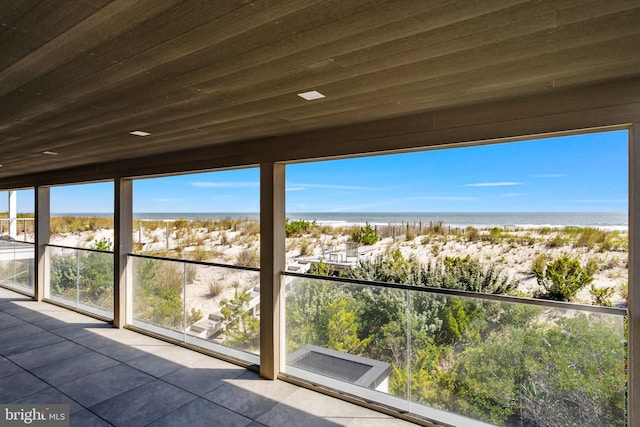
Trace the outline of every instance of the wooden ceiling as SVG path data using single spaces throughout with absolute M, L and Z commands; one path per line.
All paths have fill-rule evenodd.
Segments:
M 640 70 L 640 2 L 636 0 L 487 0 L 479 1 L 457 0 L 233 0 L 9 0 L 0 2 L 0 160 L 0 179 L 53 170 L 135 158 L 190 148 L 231 144 L 262 137 L 295 133 L 449 108 L 542 94 L 568 88 L 638 77 Z M 307 102 L 296 94 L 315 89 L 327 97 Z M 145 138 L 128 134 L 135 129 L 152 133 Z

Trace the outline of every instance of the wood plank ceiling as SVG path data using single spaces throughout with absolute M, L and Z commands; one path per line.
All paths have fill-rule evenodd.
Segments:
M 151 155 L 180 149 L 227 144 L 260 137 L 288 134 L 415 113 L 546 93 L 556 90 L 636 77 L 640 74 L 640 3 L 636 0 L 581 1 L 575 0 L 428 0 L 220 0 L 25 0 L 0 2 L 0 165 L 0 178 Z M 307 102 L 295 94 L 311 90 L 321 91 L 327 98 Z M 152 133 L 140 138 L 128 134 L 135 129 Z

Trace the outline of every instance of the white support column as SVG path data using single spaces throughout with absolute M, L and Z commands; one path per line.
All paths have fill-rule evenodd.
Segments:
M 640 123 L 635 123 L 631 129 L 629 135 L 629 223 L 628 298 L 628 413 L 628 427 L 640 427 Z
M 49 269 L 48 258 L 46 254 L 47 248 L 50 238 L 50 192 L 48 187 L 35 187 L 35 270 L 34 299 L 40 301 L 44 298 L 48 297 L 48 287 L 44 285 L 48 282 Z
M 114 322 L 114 326 L 121 328 L 126 325 L 131 316 L 131 304 L 126 303 L 130 298 L 131 292 L 127 292 L 127 287 L 131 285 L 128 279 L 127 254 L 132 253 L 132 236 L 133 232 L 132 227 L 133 222 L 132 201 L 132 181 L 129 179 L 116 179 L 114 183 L 115 187 L 114 208 Z
M 260 303 L 261 307 L 260 340 L 260 374 L 263 378 L 276 379 L 281 369 L 281 335 L 281 306 L 280 296 L 281 284 L 280 273 L 285 269 L 285 165 L 276 163 L 266 163 L 260 165 Z
M 8 191 L 8 206 L 9 228 L 9 235 L 15 239 L 17 236 L 17 191 Z

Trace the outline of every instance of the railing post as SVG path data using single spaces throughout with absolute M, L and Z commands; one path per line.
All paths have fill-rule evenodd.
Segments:
M 131 305 L 127 303 L 131 298 L 130 292 L 127 292 L 127 282 L 128 270 L 127 263 L 128 259 L 127 255 L 132 252 L 133 229 L 132 192 L 132 180 L 119 178 L 114 181 L 114 256 L 114 290 L 113 295 L 114 299 L 113 304 L 114 326 L 121 328 L 127 323 L 127 316 L 131 316 Z
M 629 132 L 629 222 L 628 279 L 628 409 L 627 420 L 630 427 L 640 427 L 640 276 L 640 148 L 640 123 L 635 123 Z
M 80 266 L 80 252 L 79 250 L 75 250 L 76 258 L 76 270 L 77 268 L 76 275 L 76 308 L 80 307 L 79 306 L 80 294 L 80 273 L 81 275 Z
M 35 261 L 34 266 L 35 270 L 34 299 L 40 302 L 45 296 L 46 291 L 45 286 L 49 273 L 49 264 L 47 256 L 47 247 L 50 237 L 50 191 L 48 187 L 39 186 L 35 188 L 35 246 Z
M 265 163 L 260 165 L 260 297 L 261 311 L 260 334 L 260 374 L 263 378 L 276 379 L 281 369 L 281 352 L 282 348 L 281 329 L 281 302 L 280 298 L 281 284 L 281 272 L 285 267 L 285 165 L 277 163 Z
M 9 227 L 9 235 L 15 239 L 17 236 L 17 191 L 8 191 L 8 205 Z

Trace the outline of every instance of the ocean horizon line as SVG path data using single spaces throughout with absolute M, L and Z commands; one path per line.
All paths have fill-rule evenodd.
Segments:
M 571 226 L 582 227 L 591 227 L 614 230 L 626 230 L 628 226 L 628 211 L 539 211 L 529 212 L 523 211 L 497 212 L 287 212 L 286 216 L 291 220 L 315 221 L 320 225 L 347 226 L 355 226 L 367 223 L 380 226 L 405 223 L 420 223 L 425 224 L 441 222 L 448 226 L 459 227 L 471 226 L 480 228 L 493 227 L 516 227 L 520 228 L 563 227 Z M 259 212 L 133 212 L 134 220 L 214 220 L 226 218 L 259 220 Z M 109 217 L 111 213 L 56 213 L 51 213 L 52 217 L 68 216 L 87 217 Z

